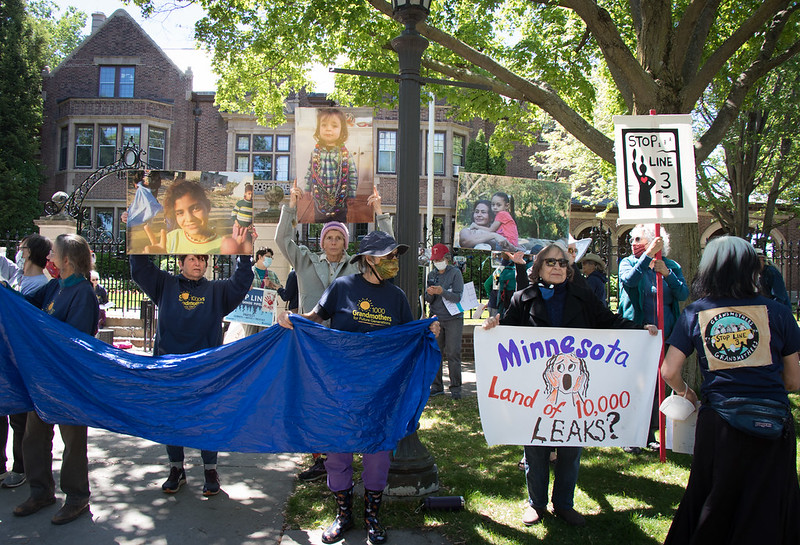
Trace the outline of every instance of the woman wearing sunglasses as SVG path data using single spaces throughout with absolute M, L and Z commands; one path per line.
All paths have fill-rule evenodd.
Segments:
M 567 254 L 561 245 L 551 244 L 539 252 L 529 273 L 531 284 L 526 288 L 515 293 L 503 318 L 494 317 L 486 320 L 483 325 L 484 330 L 501 324 L 517 326 L 610 329 L 639 329 L 635 323 L 609 311 L 587 286 L 573 283 L 573 271 Z M 554 514 L 569 524 L 577 526 L 585 526 L 585 518 L 573 508 L 573 499 L 580 463 L 581 447 L 558 447 L 552 498 Z M 523 516 L 523 524 L 530 525 L 538 523 L 547 512 L 548 496 L 550 446 L 525 446 L 525 468 L 528 493 L 528 505 Z M 658 330 L 655 326 L 644 326 L 655 336 Z

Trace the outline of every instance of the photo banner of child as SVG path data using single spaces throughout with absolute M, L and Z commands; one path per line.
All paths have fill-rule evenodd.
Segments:
M 661 335 L 654 336 L 643 330 L 603 330 L 499 326 L 489 330 L 475 328 L 474 337 L 477 393 L 483 431 L 488 444 L 559 446 L 645 446 L 647 436 L 661 345 Z
M 463 172 L 459 172 L 459 190 L 457 204 L 455 247 L 494 251 L 523 252 L 534 254 L 553 240 L 567 237 L 569 228 L 569 209 L 571 190 L 569 184 L 533 179 Z
M 128 208 L 121 218 L 126 224 L 128 254 L 171 254 L 175 255 L 198 254 L 252 254 L 254 233 L 253 222 L 253 173 L 183 171 L 133 170 L 127 172 L 127 190 Z
M 297 215 L 299 223 L 325 223 L 329 221 L 338 221 L 344 223 L 368 223 L 373 221 L 374 211 L 366 202 L 374 190 L 372 127 L 373 122 L 371 108 L 298 108 L 296 112 L 297 187 L 304 191 L 297 204 Z

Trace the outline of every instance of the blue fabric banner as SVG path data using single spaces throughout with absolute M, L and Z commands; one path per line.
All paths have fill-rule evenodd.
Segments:
M 185 355 L 154 358 L 126 353 L 85 334 L 33 307 L 9 289 L 0 288 L 0 414 L 13 414 L 35 408 L 46 422 L 85 425 L 145 438 L 160 443 L 220 451 L 257 452 L 371 452 L 393 449 L 398 441 L 415 430 L 440 364 L 440 354 L 434 335 L 428 330 L 431 320 L 422 320 L 368 334 L 333 331 L 298 317 L 293 319 L 294 331 L 277 326 L 223 347 Z

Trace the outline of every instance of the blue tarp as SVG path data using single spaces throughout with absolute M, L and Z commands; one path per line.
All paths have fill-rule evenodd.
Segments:
M 422 320 L 368 334 L 333 331 L 301 318 L 293 318 L 294 331 L 275 326 L 237 342 L 214 349 L 179 356 L 149 357 L 126 353 L 81 332 L 39 310 L 8 289 L 0 288 L 0 414 L 13 414 L 34 408 L 46 422 L 86 425 L 169 444 L 220 451 L 253 452 L 373 452 L 393 449 L 398 441 L 415 430 L 441 360 L 435 337 L 427 330 L 432 320 Z

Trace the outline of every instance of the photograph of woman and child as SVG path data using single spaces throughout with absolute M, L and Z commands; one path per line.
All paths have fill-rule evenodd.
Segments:
M 455 247 L 494 251 L 523 252 L 530 253 L 562 237 L 568 232 L 569 222 L 568 214 L 571 190 L 568 184 L 531 179 L 461 172 L 459 176 L 459 194 L 457 208 Z
M 338 221 L 343 223 L 372 222 L 374 210 L 366 203 L 374 188 L 373 167 L 372 122 L 371 109 L 307 108 L 298 108 L 296 112 L 297 140 L 297 158 L 298 187 L 303 191 L 297 205 L 299 223 L 325 223 L 329 221 Z
M 253 181 L 243 182 L 231 179 L 227 174 L 192 171 L 148 171 L 138 170 L 128 172 L 128 209 L 121 218 L 126 224 L 128 254 L 252 254 L 253 209 Z

